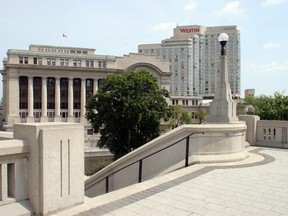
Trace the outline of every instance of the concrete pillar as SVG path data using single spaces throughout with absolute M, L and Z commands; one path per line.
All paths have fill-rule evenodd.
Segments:
M 86 79 L 82 79 L 81 82 L 81 106 L 80 121 L 81 123 L 85 123 L 86 121 L 85 117 L 86 111 L 86 107 L 85 109 L 86 103 Z
M 94 79 L 93 90 L 93 94 L 96 94 L 98 90 L 98 79 Z
M 42 77 L 42 109 L 41 122 L 46 122 L 48 121 L 47 112 L 47 79 L 46 77 Z
M 61 101 L 60 96 L 60 79 L 59 77 L 55 77 L 55 115 L 54 120 L 55 122 L 59 122 L 61 121 L 60 110 L 60 99 Z
M 33 77 L 28 77 L 28 110 L 27 123 L 35 122 L 34 121 L 34 114 L 33 116 L 34 108 L 34 103 L 33 86 Z
M 240 121 L 245 121 L 246 123 L 247 128 L 246 133 L 246 140 L 251 146 L 255 146 L 256 145 L 257 131 L 257 121 L 261 119 L 260 118 L 259 116 L 249 115 L 240 115 L 238 117 Z
M 8 187 L 7 180 L 8 182 L 7 175 L 7 164 L 3 164 L 5 163 L 1 164 L 0 165 L 0 185 L 1 183 L 0 188 L 0 201 L 6 201 L 8 196 Z
M 70 122 L 74 122 L 73 109 L 73 78 L 69 78 L 68 81 L 68 116 L 67 121 Z
M 83 176 L 84 170 L 84 128 L 82 124 L 68 123 L 43 123 L 39 124 L 14 124 L 14 139 L 26 140 L 29 145 L 29 160 L 28 183 L 29 199 L 33 207 L 34 211 L 37 215 L 47 215 L 50 213 L 76 205 L 84 202 L 84 180 Z

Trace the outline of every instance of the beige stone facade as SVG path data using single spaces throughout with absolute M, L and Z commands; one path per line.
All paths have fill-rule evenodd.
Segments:
M 132 54 L 120 57 L 105 55 L 96 55 L 94 49 L 66 47 L 47 46 L 39 45 L 30 45 L 29 50 L 18 50 L 12 49 L 8 50 L 6 59 L 3 60 L 4 68 L 1 72 L 3 76 L 3 115 L 8 127 L 15 123 L 50 122 L 74 122 L 89 125 L 85 119 L 85 114 L 86 96 L 90 93 L 96 93 L 100 82 L 104 78 L 109 74 L 122 73 L 131 69 L 143 69 L 147 70 L 159 80 L 160 87 L 165 88 L 169 91 L 170 79 L 169 64 L 161 59 L 156 57 L 139 54 Z

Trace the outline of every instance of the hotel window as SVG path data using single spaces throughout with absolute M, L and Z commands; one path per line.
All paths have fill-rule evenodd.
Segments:
M 103 61 L 103 68 L 106 68 L 106 61 Z
M 28 57 L 24 57 L 24 64 L 28 64 Z
M 98 68 L 101 68 L 102 66 L 102 62 L 100 61 L 98 61 Z
M 38 60 L 35 56 L 33 59 L 33 62 L 36 66 L 38 64 Z
M 77 60 L 73 60 L 73 66 L 76 67 L 77 65 Z
M 42 58 L 38 58 L 38 65 L 42 65 Z
M 60 59 L 60 65 L 63 66 L 64 66 L 64 59 Z
M 56 59 L 54 58 L 52 58 L 52 65 L 55 66 L 56 64 Z
M 23 57 L 19 57 L 19 64 L 23 64 Z
M 69 59 L 65 59 L 65 66 L 69 66 Z
M 81 67 L 81 60 L 78 60 L 77 62 L 77 66 L 80 67 Z

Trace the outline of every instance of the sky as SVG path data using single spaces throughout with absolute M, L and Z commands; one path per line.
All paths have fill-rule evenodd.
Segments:
M 0 37 L 0 67 L 3 67 L 2 61 L 8 49 L 29 49 L 30 44 L 92 48 L 96 48 L 96 54 L 122 56 L 126 54 L 137 52 L 138 44 L 155 43 L 160 43 L 162 39 L 170 38 L 176 25 L 197 25 L 212 26 L 235 25 L 240 29 L 241 39 L 241 94 L 243 98 L 245 89 L 254 88 L 257 95 L 272 95 L 276 90 L 288 95 L 288 23 L 288 0 L 181 0 L 108 0 L 104 1 L 96 0 L 51 0 L 47 1 L 31 0 L 0 0 L 0 24 L 1 28 Z M 0 82 L 0 98 L 2 98 L 2 82 Z M 66 34 L 67 38 L 61 35 Z

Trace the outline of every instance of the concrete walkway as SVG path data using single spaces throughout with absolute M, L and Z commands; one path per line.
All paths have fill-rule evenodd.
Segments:
M 250 157 L 246 160 L 232 163 L 212 164 L 199 164 L 191 166 L 163 176 L 159 177 L 90 199 L 86 197 L 85 204 L 61 212 L 55 215 L 61 216 L 82 215 L 82 216 L 105 215 L 117 215 L 121 216 L 138 215 L 172 215 L 183 216 L 187 215 L 198 216 L 209 215 L 213 216 L 222 215 L 256 216 L 254 215 L 281 216 L 288 215 L 288 150 L 248 147 Z

